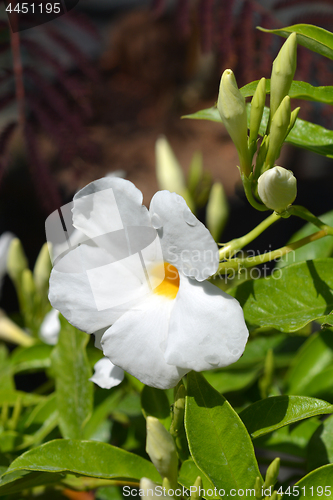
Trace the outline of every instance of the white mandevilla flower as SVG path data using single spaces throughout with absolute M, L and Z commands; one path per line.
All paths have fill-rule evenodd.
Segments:
M 90 184 L 75 195 L 73 202 L 73 225 L 84 235 L 79 246 L 71 250 L 60 259 L 51 273 L 49 297 L 52 305 L 64 315 L 71 324 L 88 333 L 94 333 L 101 344 L 104 354 L 115 366 L 127 371 L 147 385 L 160 388 L 172 388 L 190 370 L 202 371 L 226 366 L 238 360 L 244 350 L 248 335 L 241 307 L 236 300 L 205 280 L 216 272 L 219 263 L 217 245 L 204 225 L 196 219 L 181 196 L 167 191 L 157 192 L 152 199 L 149 212 L 142 204 L 142 193 L 129 181 L 117 178 L 103 178 Z
M 269 170 L 268 170 L 261 175 L 258 180 L 258 192 L 261 199 L 267 207 L 279 213 L 283 212 L 295 200 L 297 193 L 297 182 L 292 172 L 279 166 L 276 166 Z

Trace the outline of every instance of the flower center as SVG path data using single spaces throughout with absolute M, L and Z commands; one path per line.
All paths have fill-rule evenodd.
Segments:
M 177 268 L 167 262 L 163 264 L 160 264 L 155 268 L 157 272 L 161 272 L 161 267 L 164 266 L 164 270 L 165 276 L 163 282 L 153 290 L 156 295 L 162 295 L 170 300 L 174 299 L 177 295 L 179 288 L 179 274 Z

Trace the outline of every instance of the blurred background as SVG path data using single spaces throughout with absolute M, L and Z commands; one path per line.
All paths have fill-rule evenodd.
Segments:
M 256 26 L 275 28 L 305 22 L 333 31 L 333 1 L 269 0 L 82 0 L 67 14 L 40 26 L 14 33 L 10 30 L 3 1 L 0 10 L 0 235 L 8 230 L 20 238 L 32 266 L 45 239 L 45 219 L 50 213 L 71 200 L 76 191 L 91 181 L 120 169 L 143 193 L 146 206 L 158 187 L 155 170 L 155 142 L 162 135 L 166 136 L 186 176 L 195 152 L 201 152 L 204 172 L 197 198 L 197 215 L 203 221 L 211 187 L 214 182 L 222 182 L 230 208 L 228 222 L 219 241 L 225 242 L 250 230 L 267 215 L 255 211 L 245 200 L 239 178 L 237 153 L 222 124 L 195 120 L 181 120 L 181 116 L 215 105 L 221 72 L 228 67 L 234 70 L 239 86 L 262 77 L 270 78 L 271 64 L 284 40 L 278 37 L 255 30 Z M 298 179 L 298 204 L 303 204 L 318 215 L 332 209 L 332 160 L 286 146 L 278 163 L 294 172 Z M 333 81 L 332 66 L 323 58 L 299 46 L 296 79 L 308 81 L 313 85 L 330 85 Z M 271 228 L 251 246 L 261 251 L 283 245 L 302 222 L 293 219 Z M 333 129 L 331 107 L 302 101 L 300 117 Z M 0 305 L 9 313 L 17 308 L 14 290 L 6 279 Z

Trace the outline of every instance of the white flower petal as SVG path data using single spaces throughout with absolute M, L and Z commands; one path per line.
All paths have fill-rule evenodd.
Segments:
M 108 358 L 104 357 L 94 365 L 95 374 L 88 380 L 93 382 L 103 389 L 109 389 L 116 386 L 120 384 L 124 378 L 124 370 L 114 365 Z
M 53 309 L 46 314 L 40 328 L 39 333 L 39 337 L 47 344 L 52 345 L 56 345 L 57 343 L 61 327 L 59 316 L 59 310 Z
M 159 191 L 153 197 L 150 206 L 150 212 L 152 219 L 152 224 L 157 230 L 160 237 L 163 254 L 165 260 L 175 266 L 187 276 L 192 277 L 201 282 L 206 279 L 217 271 L 219 261 L 218 254 L 218 249 L 216 244 L 207 228 L 193 215 L 183 198 L 175 193 L 171 193 L 167 191 Z
M 142 206 L 142 193 L 129 181 L 115 177 L 105 177 L 89 184 L 74 196 L 73 219 L 73 225 L 91 238 L 120 230 L 128 226 L 151 226 L 149 214 L 146 207 Z
M 243 312 L 238 301 L 209 282 L 199 283 L 180 275 L 180 288 L 171 314 L 168 339 L 164 357 L 168 363 L 190 370 L 200 371 L 227 366 L 237 361 L 243 352 L 248 338 L 248 332 L 244 319 Z
M 106 331 L 101 341 L 104 353 L 115 364 L 131 374 L 147 385 L 163 389 L 175 386 L 182 377 L 189 370 L 184 370 L 166 363 L 163 354 L 166 341 L 171 310 L 175 302 L 159 296 L 152 295 L 136 307 L 132 309 L 119 318 L 113 326 Z

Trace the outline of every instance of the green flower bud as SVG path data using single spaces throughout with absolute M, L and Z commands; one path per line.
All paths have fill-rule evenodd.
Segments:
M 217 108 L 224 124 L 237 149 L 239 156 L 241 170 L 248 176 L 250 173 L 250 169 L 251 165 L 247 141 L 247 116 L 245 100 L 238 88 L 235 77 L 231 69 L 226 69 L 222 75 L 221 80 L 217 104 Z
M 177 486 L 178 468 L 178 460 L 175 443 L 172 437 L 158 419 L 148 415 L 146 424 L 147 426 L 147 430 L 146 451 L 154 465 L 160 474 L 162 478 L 167 478 L 173 488 Z
M 255 486 L 254 484 L 255 493 L 255 497 L 257 500 L 261 500 L 262 498 L 262 485 L 263 485 L 262 481 L 260 477 L 256 477 Z
M 161 190 L 167 190 L 171 192 L 174 192 L 182 196 L 185 200 L 190 208 L 193 209 L 193 201 L 186 187 L 185 179 L 183 171 L 170 145 L 165 137 L 162 136 L 157 139 L 155 147 L 156 161 L 156 174 L 158 185 Z
M 263 77 L 259 82 L 256 89 L 251 102 L 250 123 L 250 134 L 249 141 L 250 145 L 253 141 L 257 141 L 258 134 L 263 114 L 265 104 L 266 94 L 266 81 Z
M 23 271 L 28 268 L 28 262 L 23 249 L 21 242 L 18 238 L 14 238 L 12 241 L 8 251 L 7 262 L 7 270 L 10 277 L 15 285 L 16 288 L 20 286 L 21 279 Z
M 45 243 L 42 247 L 35 264 L 33 273 L 34 279 L 36 286 L 37 291 L 43 296 L 47 295 L 48 286 L 52 265 L 50 257 L 49 248 L 49 244 Z
M 276 482 L 277 482 L 280 466 L 280 459 L 278 456 L 269 466 L 266 472 L 265 482 L 263 487 L 266 488 L 272 486 L 273 488 Z
M 274 164 L 275 160 L 279 157 L 281 148 L 285 139 L 290 124 L 291 116 L 290 99 L 287 95 L 282 101 L 273 118 L 271 125 L 268 150 L 265 162 L 266 169 L 272 167 Z
M 214 183 L 211 190 L 207 206 L 206 215 L 206 224 L 214 239 L 218 241 L 226 223 L 228 217 L 229 211 L 228 202 L 223 187 L 222 183 Z
M 279 213 L 284 211 L 295 200 L 297 192 L 297 184 L 296 179 L 291 171 L 285 169 L 279 166 L 275 166 L 275 167 L 265 172 L 259 177 L 258 184 L 258 192 L 261 199 L 267 207 Z
M 270 105 L 271 115 L 270 119 L 272 120 L 280 104 L 289 91 L 295 73 L 297 60 L 297 40 L 296 33 L 292 33 L 287 39 L 283 45 L 273 64 L 271 76 Z
M 161 493 L 160 486 L 158 491 L 157 493 L 155 489 L 157 485 L 154 482 L 147 478 L 141 478 L 140 483 L 140 490 L 142 490 L 144 494 L 142 496 L 145 498 L 153 498 L 151 499 L 160 498 L 173 498 Z M 166 487 L 166 491 L 170 488 L 163 483 L 163 487 Z
M 195 491 L 191 492 L 191 497 L 190 495 L 191 500 L 201 500 L 200 489 L 201 491 L 203 486 L 202 479 L 200 476 L 198 476 L 195 481 L 193 490 Z

